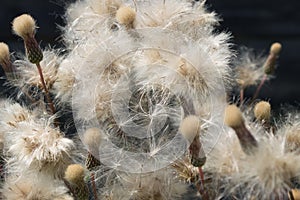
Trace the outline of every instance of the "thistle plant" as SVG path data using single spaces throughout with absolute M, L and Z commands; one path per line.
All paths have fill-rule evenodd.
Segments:
M 220 199 L 299 199 L 300 145 L 300 135 L 299 112 L 294 110 L 277 116 L 271 108 L 272 100 L 256 99 L 265 82 L 273 78 L 282 46 L 277 42 L 272 44 L 268 55 L 257 56 L 252 50 L 243 48 L 235 60 L 229 33 L 214 31 L 219 21 L 217 15 L 206 8 L 205 1 L 177 0 L 85 0 L 74 2 L 66 7 L 66 26 L 61 30 L 64 46 L 60 49 L 48 48 L 42 49 L 35 37 L 37 33 L 36 21 L 27 13 L 13 19 L 13 32 L 24 40 L 26 55 L 13 57 L 5 43 L 0 43 L 0 63 L 5 73 L 6 85 L 12 88 L 11 97 L 0 99 L 0 137 L 1 159 L 1 199 L 13 200 L 22 199 L 56 200 L 87 199 L 127 200 Z M 252 86 L 258 87 L 249 100 L 243 91 Z M 239 96 L 230 96 L 238 90 Z

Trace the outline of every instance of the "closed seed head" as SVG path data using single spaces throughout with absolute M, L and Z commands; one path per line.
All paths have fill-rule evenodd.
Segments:
M 84 181 L 85 171 L 84 167 L 79 164 L 72 164 L 68 166 L 65 172 L 65 179 L 69 182 L 73 184 L 79 184 L 83 182 Z
M 270 119 L 271 113 L 271 107 L 269 102 L 263 101 L 261 101 L 255 105 L 254 110 L 254 116 L 255 114 L 256 119 L 260 120 L 264 120 L 268 121 Z
M 233 128 L 237 128 L 243 126 L 244 122 L 244 119 L 240 110 L 236 105 L 228 105 L 225 111 L 225 124 L 230 127 Z
M 183 119 L 180 125 L 180 131 L 183 136 L 189 141 L 193 141 L 194 137 L 196 137 L 200 130 L 200 122 L 198 117 L 194 115 L 190 115 Z
M 120 24 L 129 25 L 133 23 L 136 17 L 136 12 L 130 7 L 125 6 L 123 7 L 122 7 L 117 10 L 116 17 L 117 20 Z
M 102 140 L 102 136 L 100 130 L 101 129 L 95 128 L 91 128 L 85 131 L 83 138 L 84 145 L 85 143 L 88 147 L 90 152 L 91 151 L 97 151 L 97 150 L 99 147 Z
M 36 27 L 35 21 L 31 16 L 27 14 L 23 14 L 15 18 L 12 23 L 12 28 L 14 33 L 19 36 L 23 38 L 23 39 L 29 36 L 29 37 L 34 35 Z
M 0 42 L 0 63 L 2 66 L 4 62 L 5 64 L 8 60 L 9 62 L 9 56 L 10 56 L 9 52 L 9 48 L 8 45 L 2 42 Z
M 272 44 L 270 49 L 270 53 L 277 55 L 279 54 L 282 48 L 282 45 L 279 43 L 277 42 Z

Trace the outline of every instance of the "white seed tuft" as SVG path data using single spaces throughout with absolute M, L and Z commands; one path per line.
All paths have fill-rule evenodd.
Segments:
M 241 127 L 244 123 L 244 119 L 240 110 L 236 105 L 228 105 L 225 111 L 225 124 L 230 127 L 232 128 L 236 128 Z
M 79 164 L 73 164 L 68 166 L 65 172 L 65 179 L 69 182 L 73 184 L 77 184 L 81 183 L 84 179 L 85 174 L 85 170 L 84 167 Z
M 0 64 L 3 63 L 7 63 L 5 62 L 9 61 L 9 56 L 10 56 L 9 52 L 9 48 L 8 45 L 2 42 L 0 42 Z
M 194 115 L 190 115 L 183 119 L 182 123 L 181 121 L 180 130 L 181 134 L 189 141 L 193 141 L 194 137 L 196 137 L 200 130 L 200 121 L 198 117 Z
M 126 6 L 122 7 L 117 10 L 116 17 L 117 20 L 120 24 L 129 25 L 133 23 L 136 17 L 136 12 L 130 7 L 124 7 Z
M 23 38 L 23 39 L 29 36 L 33 36 L 35 32 L 36 26 L 35 21 L 31 16 L 27 14 L 23 14 L 15 18 L 12 23 L 12 28 L 15 34 Z
M 100 145 L 102 140 L 102 136 L 100 130 L 101 129 L 95 128 L 91 128 L 85 131 L 87 132 L 84 133 L 83 140 L 84 144 L 88 146 L 89 151 L 97 151 Z

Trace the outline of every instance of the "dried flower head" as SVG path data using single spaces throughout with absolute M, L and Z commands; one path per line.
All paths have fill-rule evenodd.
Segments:
M 238 137 L 237 138 L 232 129 L 225 129 L 226 133 L 219 139 L 218 143 L 209 155 L 206 167 L 207 173 L 211 175 L 213 185 L 207 186 L 213 190 L 216 194 L 216 199 L 229 198 L 233 197 L 237 199 L 276 199 L 280 197 L 287 199 L 288 191 L 295 188 L 299 181 L 299 172 L 300 168 L 299 161 L 299 136 L 297 139 L 297 125 L 299 130 L 299 123 L 296 116 L 288 118 L 288 124 L 284 123 L 283 127 L 276 131 L 276 135 L 270 133 L 266 134 L 264 129 L 249 117 L 245 116 L 244 121 L 244 125 L 255 137 L 256 143 L 255 150 L 250 154 L 243 148 L 243 144 L 238 134 L 242 129 L 233 128 Z M 250 109 L 243 113 L 248 115 Z M 250 143 L 251 137 L 246 140 Z M 240 147 L 245 151 L 243 152 Z M 241 131 L 245 133 L 246 131 Z
M 35 33 L 36 27 L 35 21 L 31 16 L 27 14 L 23 14 L 15 18 L 12 23 L 12 28 L 15 34 L 25 39 L 29 37 L 33 37 Z

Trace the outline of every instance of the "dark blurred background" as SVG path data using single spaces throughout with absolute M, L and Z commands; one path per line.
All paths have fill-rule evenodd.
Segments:
M 232 42 L 235 44 L 234 49 L 241 45 L 253 48 L 259 53 L 262 52 L 268 53 L 269 47 L 274 41 L 282 42 L 283 48 L 279 63 L 279 67 L 276 72 L 276 78 L 264 86 L 260 94 L 259 98 L 270 100 L 273 107 L 278 108 L 281 104 L 286 103 L 294 105 L 299 105 L 300 99 L 300 69 L 299 65 L 300 59 L 300 0 L 288 0 L 284 1 L 278 0 L 207 0 L 210 10 L 216 11 L 223 20 L 219 29 L 232 32 L 233 38 Z M 59 47 L 63 44 L 60 41 L 60 31 L 57 27 L 64 24 L 63 17 L 65 5 L 72 1 L 54 0 L 27 0 L 23 1 L 17 0 L 1 0 L 0 15 L 0 40 L 8 43 L 12 51 L 24 51 L 22 40 L 15 36 L 11 32 L 11 22 L 15 16 L 25 13 L 30 13 L 38 22 L 39 29 L 37 37 L 43 47 L 49 45 Z

